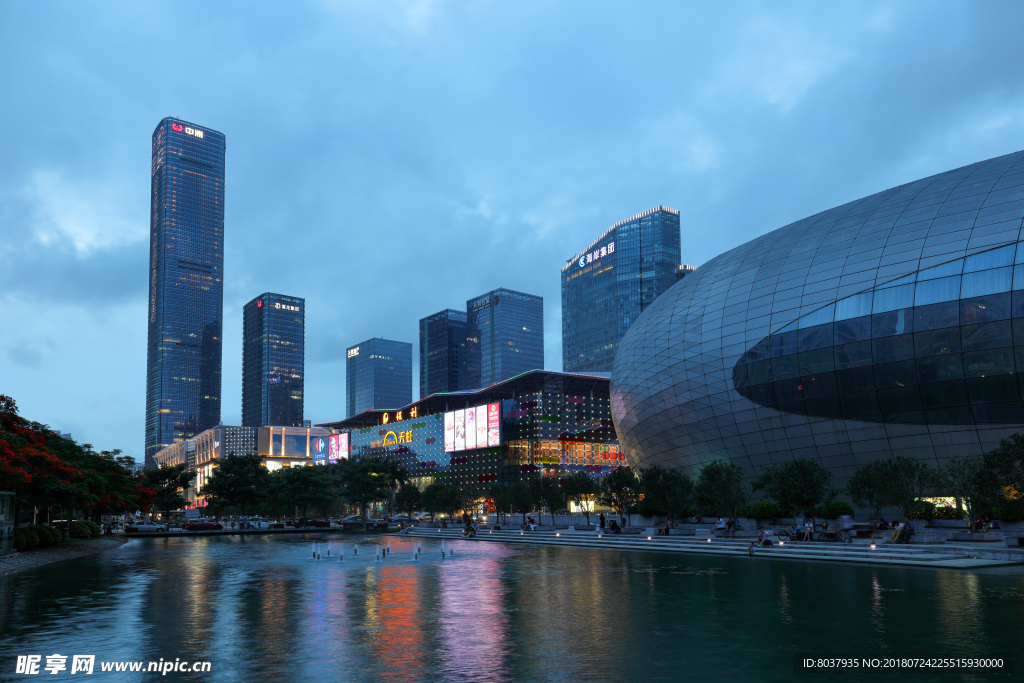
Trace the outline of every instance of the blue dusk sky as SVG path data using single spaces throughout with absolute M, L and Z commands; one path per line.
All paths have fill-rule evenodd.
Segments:
M 223 423 L 240 422 L 242 304 L 267 290 L 306 298 L 306 417 L 317 423 L 344 417 L 345 347 L 377 335 L 416 344 L 418 319 L 499 286 L 544 296 L 546 368 L 561 370 L 560 266 L 615 222 L 663 203 L 681 211 L 683 262 L 697 265 L 768 230 L 879 190 L 1024 148 L 1024 80 L 1020 38 L 1024 4 L 1017 2 L 808 3 L 371 1 L 273 2 L 0 2 L 0 392 L 15 397 L 23 414 L 102 449 L 119 448 L 141 460 L 144 441 L 151 134 L 162 117 L 173 115 L 223 132 L 227 139 L 223 399 Z

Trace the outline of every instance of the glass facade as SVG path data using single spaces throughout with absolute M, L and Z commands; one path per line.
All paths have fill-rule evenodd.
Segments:
M 809 456 L 833 470 L 840 487 L 859 465 L 900 454 L 940 464 L 948 457 L 983 453 L 1024 426 L 1021 378 L 1024 371 L 1024 271 L 1024 253 L 1019 244 L 1024 216 L 1024 153 L 1014 153 L 903 185 L 795 222 L 712 259 L 656 301 L 624 337 L 612 374 L 613 415 L 629 462 L 636 467 L 656 463 L 696 472 L 703 464 L 722 457 L 733 460 L 753 476 L 764 466 L 790 458 Z
M 660 206 L 615 224 L 598 239 L 564 265 L 561 274 L 563 371 L 571 372 L 610 372 L 620 340 L 639 315 L 656 299 L 688 271 L 680 272 L 681 249 L 679 211 Z
M 625 463 L 611 420 L 607 378 L 537 370 L 480 390 L 431 395 L 399 410 L 367 412 L 350 419 L 321 426 L 350 433 L 351 456 L 391 455 L 413 474 L 413 482 L 422 487 L 439 478 L 454 482 L 471 495 L 478 496 L 494 483 L 511 484 L 521 480 L 540 477 L 562 478 L 575 471 L 584 471 L 596 478 Z M 444 413 L 493 403 L 501 404 L 501 446 L 445 452 Z
M 304 299 L 271 293 L 264 293 L 246 304 L 243 309 L 243 349 L 242 424 L 249 427 L 260 427 L 270 425 L 303 427 L 304 377 Z
M 464 311 L 449 309 L 434 314 L 420 320 L 419 326 L 420 398 L 439 392 L 455 391 L 462 388 L 462 377 L 466 360 L 467 316 Z
M 166 445 L 183 441 L 220 423 L 223 291 L 225 136 L 221 133 L 173 118 L 163 119 L 152 136 L 150 277 L 149 286 L 145 451 L 146 467 L 154 467 L 153 456 Z
M 530 370 L 542 369 L 544 365 L 543 297 L 501 288 L 467 301 L 467 347 L 464 388 L 479 388 L 493 384 Z
M 409 404 L 412 400 L 412 343 L 374 338 L 347 349 L 346 382 L 346 399 L 347 415 L 351 417 L 366 410 L 389 409 Z

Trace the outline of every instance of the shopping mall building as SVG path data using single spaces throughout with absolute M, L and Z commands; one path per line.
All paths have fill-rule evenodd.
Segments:
M 857 467 L 875 459 L 904 454 L 936 465 L 953 456 L 982 453 L 1024 426 L 1024 247 L 1020 243 L 1024 204 L 1024 152 L 1018 152 L 922 179 L 863 198 L 782 227 L 712 259 L 659 297 L 637 320 L 623 338 L 611 375 L 612 411 L 627 462 L 637 468 L 656 463 L 696 474 L 703 464 L 723 458 L 740 464 L 750 478 L 767 465 L 799 457 L 814 458 L 832 470 L 840 487 Z
M 329 458 L 391 454 L 412 474 L 413 481 L 421 488 L 440 477 L 455 483 L 471 494 L 480 494 L 495 482 L 507 484 L 539 476 L 562 477 L 579 470 L 598 478 L 624 462 L 610 417 L 609 378 L 587 375 L 533 370 L 479 390 L 435 393 L 398 410 L 367 410 L 345 420 L 318 425 L 338 433 L 329 438 Z

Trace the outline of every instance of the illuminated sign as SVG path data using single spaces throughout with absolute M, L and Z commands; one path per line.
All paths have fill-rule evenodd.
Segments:
M 386 412 L 381 415 L 381 424 L 384 425 L 394 422 L 399 422 L 408 419 L 413 419 L 418 417 L 418 407 L 413 407 L 407 410 L 392 411 Z
M 444 416 L 445 452 L 450 452 L 501 446 L 500 429 L 500 403 L 492 403 L 462 410 L 447 412 Z
M 181 132 L 200 139 L 204 139 L 204 134 L 202 130 L 196 129 L 176 123 L 172 123 L 172 129 L 176 132 Z
M 263 303 L 261 300 L 257 302 L 257 307 L 262 309 Z
M 356 347 L 349 349 L 347 352 L 347 357 L 350 358 L 354 357 L 359 355 L 360 349 L 360 347 Z
M 386 434 L 382 445 L 386 446 L 407 443 L 412 443 L 413 435 L 413 430 L 408 430 L 399 432 L 389 431 Z
M 281 302 L 275 302 L 274 307 L 276 309 L 280 309 L 293 311 L 297 312 L 300 311 L 300 307 L 279 303 Z M 358 347 L 356 350 L 358 354 Z
M 614 253 L 615 249 L 615 243 L 614 241 L 605 246 L 588 253 L 580 256 L 578 263 L 581 268 L 607 255 Z
M 333 435 L 328 437 L 328 461 L 333 464 L 340 460 L 349 458 L 349 433 Z
M 313 459 L 314 465 L 326 465 L 328 461 L 328 441 L 323 437 L 313 437 L 310 441 L 310 449 Z

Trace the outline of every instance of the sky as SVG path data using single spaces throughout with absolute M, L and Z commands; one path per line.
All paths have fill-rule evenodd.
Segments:
M 683 262 L 695 265 L 778 227 L 870 193 L 1024 148 L 1024 74 L 1019 35 L 1024 9 L 1020 2 L 807 3 L 378 1 L 238 2 L 0 2 L 0 393 L 15 397 L 22 414 L 102 450 L 119 449 L 141 461 L 144 447 L 151 134 L 162 117 L 175 116 L 223 132 L 227 138 L 222 423 L 240 423 L 242 305 L 266 290 L 306 298 L 306 418 L 316 423 L 344 418 L 345 348 L 375 336 L 414 343 L 414 398 L 418 396 L 418 319 L 500 286 L 544 296 L 546 369 L 561 370 L 560 267 L 612 224 L 660 204 L 680 210 Z

